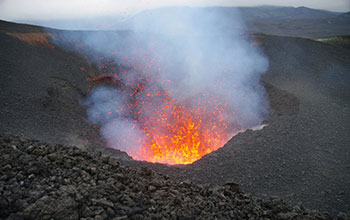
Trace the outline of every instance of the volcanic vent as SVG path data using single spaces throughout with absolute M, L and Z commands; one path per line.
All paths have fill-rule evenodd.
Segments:
M 113 81 L 112 86 L 101 86 L 93 89 L 84 104 L 88 107 L 88 116 L 93 123 L 101 126 L 101 133 L 111 147 L 125 151 L 135 159 L 171 164 L 188 164 L 219 148 L 238 132 L 261 123 L 267 114 L 267 103 L 264 89 L 259 82 L 260 75 L 267 69 L 267 60 L 259 53 L 258 48 L 251 45 L 245 37 L 240 34 L 243 27 L 228 31 L 218 28 L 215 23 L 223 19 L 222 15 L 211 14 L 211 19 L 203 19 L 200 25 L 191 21 L 199 21 L 208 14 L 195 13 L 180 21 L 168 20 L 166 29 L 157 28 L 158 34 L 151 33 L 144 24 L 133 24 L 138 31 L 118 33 L 111 33 L 108 39 L 99 35 L 89 33 L 83 37 L 85 45 L 89 46 L 96 54 L 102 54 L 97 60 L 102 71 L 111 73 L 89 81 L 96 81 L 106 80 Z
M 204 93 L 196 97 L 190 97 L 184 100 L 179 100 L 172 97 L 170 91 L 165 85 L 171 83 L 170 80 L 157 87 L 149 87 L 148 82 L 152 82 L 151 78 L 133 81 L 131 85 L 127 85 L 117 76 L 114 77 L 116 88 L 97 88 L 91 98 L 93 106 L 89 111 L 90 117 L 94 118 L 96 112 L 101 105 L 108 105 L 108 119 L 111 124 L 107 127 L 103 128 L 103 133 L 107 135 L 107 140 L 112 140 L 111 145 L 117 143 L 116 147 L 120 145 L 128 146 L 131 151 L 126 149 L 131 156 L 135 159 L 172 164 L 187 164 L 199 159 L 204 155 L 222 146 L 232 133 L 238 130 L 223 116 L 229 111 L 233 117 L 235 113 L 233 109 L 229 110 L 225 100 L 218 96 L 208 93 Z M 114 139 L 114 133 L 108 134 L 110 130 L 114 131 L 119 128 L 117 137 L 121 133 L 125 133 L 123 138 Z M 124 128 L 129 128 L 129 131 L 125 131 Z M 103 76 L 104 80 L 109 76 Z

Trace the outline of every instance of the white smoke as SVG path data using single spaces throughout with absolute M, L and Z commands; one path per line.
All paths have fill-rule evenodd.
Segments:
M 226 139 L 237 132 L 260 124 L 268 114 L 268 104 L 263 87 L 260 83 L 260 76 L 267 70 L 268 62 L 257 47 L 252 46 L 244 33 L 244 26 L 239 16 L 239 12 L 232 9 L 229 12 L 215 8 L 209 9 L 172 8 L 155 10 L 153 13 L 145 12 L 128 23 L 128 28 L 134 31 L 130 33 L 87 33 L 79 38 L 87 45 L 92 45 L 93 50 L 97 53 L 114 60 L 119 66 L 117 73 L 119 81 L 123 82 L 125 87 L 121 89 L 111 88 L 97 88 L 91 92 L 85 103 L 88 108 L 88 116 L 91 122 L 101 126 L 101 132 L 110 146 L 133 154 L 139 150 L 145 137 L 139 122 L 134 116 L 134 111 L 138 110 L 143 118 L 157 119 L 157 115 L 151 110 L 156 106 L 163 105 L 162 100 L 152 99 L 152 103 L 147 103 L 148 97 L 156 91 L 166 89 L 171 97 L 181 103 L 197 100 L 205 100 L 207 109 L 213 108 L 218 102 L 225 106 L 226 111 L 222 112 L 222 116 L 232 130 Z M 132 102 L 132 84 L 143 79 L 147 79 L 143 85 L 148 89 L 149 93 L 143 93 L 138 96 L 138 101 L 144 103 L 135 110 L 127 104 Z

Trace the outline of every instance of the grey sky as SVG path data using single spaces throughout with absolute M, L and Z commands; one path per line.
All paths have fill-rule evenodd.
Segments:
M 89 17 L 107 16 L 111 15 L 132 13 L 138 10 L 166 6 L 246 6 L 267 5 L 290 6 L 304 6 L 312 8 L 346 12 L 350 10 L 350 0 L 264 0 L 180 0 L 0 0 L 0 19 L 9 20 L 41 20 L 64 19 L 69 19 Z

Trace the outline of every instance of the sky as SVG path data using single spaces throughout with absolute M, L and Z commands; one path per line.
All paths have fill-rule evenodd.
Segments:
M 341 12 L 345 12 L 350 11 L 350 0 L 262 0 L 0 0 L 0 19 L 11 21 L 49 20 L 72 19 L 77 19 L 89 17 L 109 16 L 116 15 L 128 15 L 144 9 L 155 8 L 167 6 L 190 6 L 194 7 L 213 6 L 252 6 L 265 5 L 288 6 L 292 6 L 296 7 L 300 6 L 304 6 L 317 9 L 322 9 Z

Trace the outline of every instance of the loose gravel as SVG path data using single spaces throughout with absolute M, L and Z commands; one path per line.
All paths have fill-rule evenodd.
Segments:
M 306 209 L 301 206 L 291 206 L 277 198 L 263 200 L 244 193 L 236 183 L 229 182 L 221 186 L 212 187 L 196 184 L 189 181 L 174 181 L 145 167 L 130 168 L 111 158 L 102 156 L 99 152 L 88 149 L 82 149 L 73 146 L 51 145 L 38 141 L 29 139 L 21 135 L 7 134 L 1 134 L 0 139 L 1 146 L 0 151 L 0 219 L 7 219 L 94 219 L 232 219 L 331 219 L 328 215 Z M 347 219 L 346 214 L 340 214 L 338 219 Z

